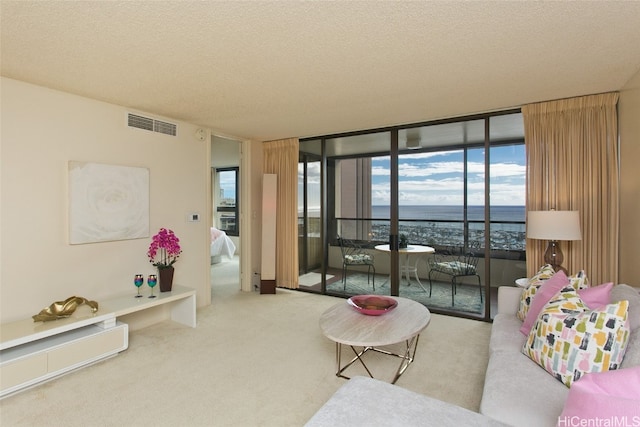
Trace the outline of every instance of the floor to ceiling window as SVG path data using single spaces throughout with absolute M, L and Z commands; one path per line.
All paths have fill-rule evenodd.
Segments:
M 514 280 L 524 275 L 524 205 L 525 183 L 524 132 L 520 111 L 510 111 L 372 131 L 300 140 L 299 188 L 300 272 L 300 289 L 328 294 L 347 296 L 366 293 L 402 296 L 421 302 L 435 312 L 444 312 L 469 317 L 490 318 L 497 285 L 514 285 Z M 435 265 L 457 265 L 463 262 L 474 266 L 463 274 L 442 275 Z M 408 245 L 407 249 L 400 248 L 405 240 Z

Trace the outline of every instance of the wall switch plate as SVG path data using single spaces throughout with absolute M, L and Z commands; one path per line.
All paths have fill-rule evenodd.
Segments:
M 198 222 L 200 221 L 200 217 L 198 213 L 189 213 L 187 216 L 187 221 L 190 222 Z

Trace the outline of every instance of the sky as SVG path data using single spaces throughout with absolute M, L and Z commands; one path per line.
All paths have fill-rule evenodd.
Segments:
M 464 167 L 463 150 L 432 153 L 421 153 L 399 156 L 399 205 L 463 205 Z M 504 205 L 523 206 L 525 202 L 525 160 L 524 145 L 496 147 L 491 148 L 490 179 L 490 196 L 492 205 Z M 468 205 L 484 205 L 485 176 L 484 157 L 484 149 L 468 150 L 467 166 L 468 198 Z M 390 176 L 389 157 L 380 157 L 372 160 L 372 205 L 389 205 L 390 195 L 389 174 Z
M 218 174 L 218 184 L 223 192 L 222 198 L 234 198 L 236 189 L 236 171 L 219 171 Z
M 463 205 L 464 163 L 462 150 L 426 153 L 418 153 L 399 156 L 399 204 L 404 206 L 417 205 Z M 491 148 L 490 169 L 490 193 L 491 205 L 518 206 L 525 206 L 525 181 L 526 173 L 524 144 Z M 468 149 L 467 169 L 468 179 L 468 205 L 484 205 L 485 174 L 484 165 L 485 148 Z M 388 206 L 390 202 L 390 156 L 372 158 L 372 205 L 381 205 Z M 309 176 L 309 203 L 311 209 L 319 205 L 319 164 L 310 165 Z M 301 192 L 298 203 L 301 205 Z M 302 175 L 302 167 L 298 174 Z

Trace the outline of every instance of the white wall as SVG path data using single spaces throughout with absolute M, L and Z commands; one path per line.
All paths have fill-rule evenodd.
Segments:
M 208 211 L 207 200 L 209 173 L 207 161 L 209 141 L 201 142 L 193 138 L 196 126 L 168 118 L 159 118 L 178 124 L 178 137 L 126 127 L 126 108 L 8 79 L 1 78 L 1 175 L 0 220 L 1 224 L 0 301 L 0 321 L 6 322 L 32 316 L 52 302 L 75 295 L 99 301 L 109 297 L 136 292 L 131 280 L 136 273 L 151 274 L 155 269 L 145 256 L 151 238 L 81 245 L 68 245 L 67 209 L 68 205 L 67 161 L 74 160 L 150 168 L 150 235 L 155 234 L 160 227 L 172 228 L 180 238 L 183 253 L 176 265 L 175 283 L 197 289 L 197 306 L 210 305 L 209 262 L 209 226 L 205 220 L 195 223 L 185 221 L 187 212 L 199 212 L 204 219 Z

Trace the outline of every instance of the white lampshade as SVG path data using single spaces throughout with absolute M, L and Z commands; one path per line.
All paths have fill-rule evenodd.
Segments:
M 578 211 L 559 211 L 552 210 L 548 211 L 529 211 L 527 217 L 527 237 L 533 239 L 561 241 L 581 240 L 580 220 Z

